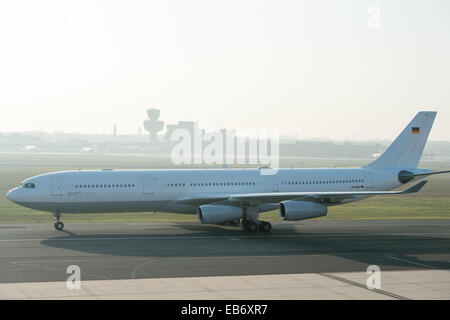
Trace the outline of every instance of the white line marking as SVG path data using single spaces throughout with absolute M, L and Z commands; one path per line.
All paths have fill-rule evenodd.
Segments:
M 324 237 L 363 237 L 386 236 L 402 236 L 433 235 L 450 235 L 450 233 L 394 233 L 390 234 L 318 234 L 296 235 L 258 235 L 226 236 L 168 236 L 134 237 L 136 236 L 129 237 L 125 236 L 121 237 L 80 237 L 36 239 L 0 239 L 0 242 L 22 242 L 45 241 L 84 241 L 107 240 L 174 240 L 181 239 L 179 240 L 188 239 L 225 239 L 229 240 L 231 238 L 239 239 L 264 238 L 296 238 L 303 237 L 301 238 Z
M 19 261 L 21 262 L 15 261 L 11 261 L 11 263 L 16 264 L 25 265 L 26 262 L 30 264 L 35 263 L 71 263 L 94 262 L 98 263 L 103 262 L 115 262 L 148 261 L 148 258 L 130 258 L 132 259 L 124 258 L 120 258 L 120 257 L 116 259 L 92 259 L 88 260 L 84 259 L 76 259 L 76 258 L 69 260 L 33 260 Z M 380 253 L 353 253 L 339 253 L 340 256 L 376 256 L 383 255 Z M 327 256 L 330 254 L 302 254 L 303 257 L 320 257 Z M 237 257 L 231 256 L 221 256 L 214 258 L 227 259 L 234 259 Z M 262 255 L 252 255 L 251 258 L 265 258 L 268 256 Z M 285 257 L 282 253 L 277 255 L 273 255 L 273 257 Z M 190 258 L 204 259 L 204 257 L 192 257 Z
M 17 262 L 19 261 L 12 261 L 13 264 L 34 263 L 71 263 L 78 262 L 76 263 L 85 262 L 118 262 L 139 261 L 145 261 L 149 260 L 146 258 L 142 258 L 130 259 L 126 258 L 108 259 L 79 259 L 73 258 L 75 259 L 65 260 L 33 260 L 27 261 L 29 260 Z
M 131 275 L 134 280 L 136 278 L 136 274 L 139 269 L 145 265 L 150 263 L 154 261 L 153 260 L 149 260 L 145 262 L 141 264 L 140 264 L 133 270 L 132 275 Z
M 424 267 L 429 268 L 435 269 L 439 269 L 439 268 L 432 266 L 416 262 L 411 261 L 404 259 L 399 258 L 388 254 L 383 254 L 386 256 L 392 259 L 407 263 Z

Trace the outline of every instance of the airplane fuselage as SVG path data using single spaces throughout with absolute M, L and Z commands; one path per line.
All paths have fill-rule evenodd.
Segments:
M 398 186 L 430 175 L 450 172 L 450 170 L 438 171 L 417 168 L 436 115 L 434 111 L 420 111 L 381 156 L 374 161 L 361 168 L 323 169 L 239 169 L 113 170 L 69 171 L 49 173 L 27 179 L 18 187 L 8 192 L 7 197 L 17 204 L 34 209 L 53 212 L 56 220 L 55 225 L 56 230 L 62 230 L 64 226 L 60 220 L 62 213 L 126 212 L 151 211 L 196 214 L 201 223 L 218 224 L 227 223 L 233 225 L 241 223 L 244 230 L 269 232 L 272 228 L 270 222 L 257 220 L 260 212 L 278 209 L 281 218 L 286 221 L 295 221 L 325 216 L 329 206 L 352 202 L 376 195 L 387 195 L 406 194 L 418 192 L 428 181 L 422 181 L 402 191 L 390 191 Z
M 154 211 L 193 214 L 197 213 L 197 206 L 177 203 L 176 200 L 188 196 L 208 196 L 216 194 L 229 194 L 283 192 L 296 192 L 392 190 L 402 184 L 398 179 L 399 169 L 391 169 L 373 170 L 361 168 L 333 169 L 279 169 L 276 174 L 264 174 L 266 169 L 204 169 L 186 170 L 182 169 L 170 170 L 83 170 L 48 173 L 25 180 L 20 187 L 14 189 L 7 195 L 11 200 L 23 206 L 38 210 L 54 212 L 74 213 Z M 268 203 L 259 205 L 259 212 L 276 209 L 279 203 Z M 360 195 L 340 202 L 341 203 L 351 202 L 365 198 Z M 332 202 L 328 205 L 338 204 Z

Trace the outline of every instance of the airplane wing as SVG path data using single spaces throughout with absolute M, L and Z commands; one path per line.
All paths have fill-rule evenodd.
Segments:
M 403 191 L 362 191 L 328 192 L 280 192 L 258 193 L 232 194 L 207 194 L 200 196 L 188 197 L 180 198 L 174 202 L 177 203 L 187 204 L 200 206 L 200 205 L 216 203 L 235 205 L 243 203 L 250 204 L 274 203 L 289 200 L 302 200 L 318 202 L 325 202 L 330 203 L 340 201 L 347 198 L 352 198 L 358 196 L 392 195 L 414 193 L 419 191 L 428 181 L 422 181 Z

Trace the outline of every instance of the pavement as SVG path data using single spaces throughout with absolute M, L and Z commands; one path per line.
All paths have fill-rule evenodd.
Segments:
M 65 223 L 65 231 L 54 231 L 52 224 L 37 223 L 33 224 L 16 223 L 0 224 L 0 299 L 51 299 L 64 298 L 103 299 L 351 299 L 450 299 L 450 220 L 382 220 L 336 221 L 309 220 L 300 222 L 274 222 L 271 233 L 247 233 L 238 227 L 207 225 L 191 222 L 117 223 Z M 67 272 L 70 266 L 80 267 L 81 289 L 68 290 L 65 282 L 71 274 Z M 369 265 L 380 269 L 381 289 L 369 290 L 366 285 Z

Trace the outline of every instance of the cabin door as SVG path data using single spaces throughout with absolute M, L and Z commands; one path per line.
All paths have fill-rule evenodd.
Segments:
M 54 196 L 61 196 L 62 194 L 62 183 L 61 178 L 53 178 L 51 181 L 51 195 Z
M 143 193 L 146 194 L 153 194 L 153 191 L 155 183 L 155 179 L 153 178 L 144 178 L 143 181 Z
M 365 180 L 365 188 L 369 189 L 373 189 L 374 187 L 373 174 L 369 172 L 365 172 L 364 174 Z
M 274 177 L 273 177 L 272 181 L 273 183 L 273 187 L 272 191 L 275 192 L 279 192 L 279 185 L 278 178 Z

